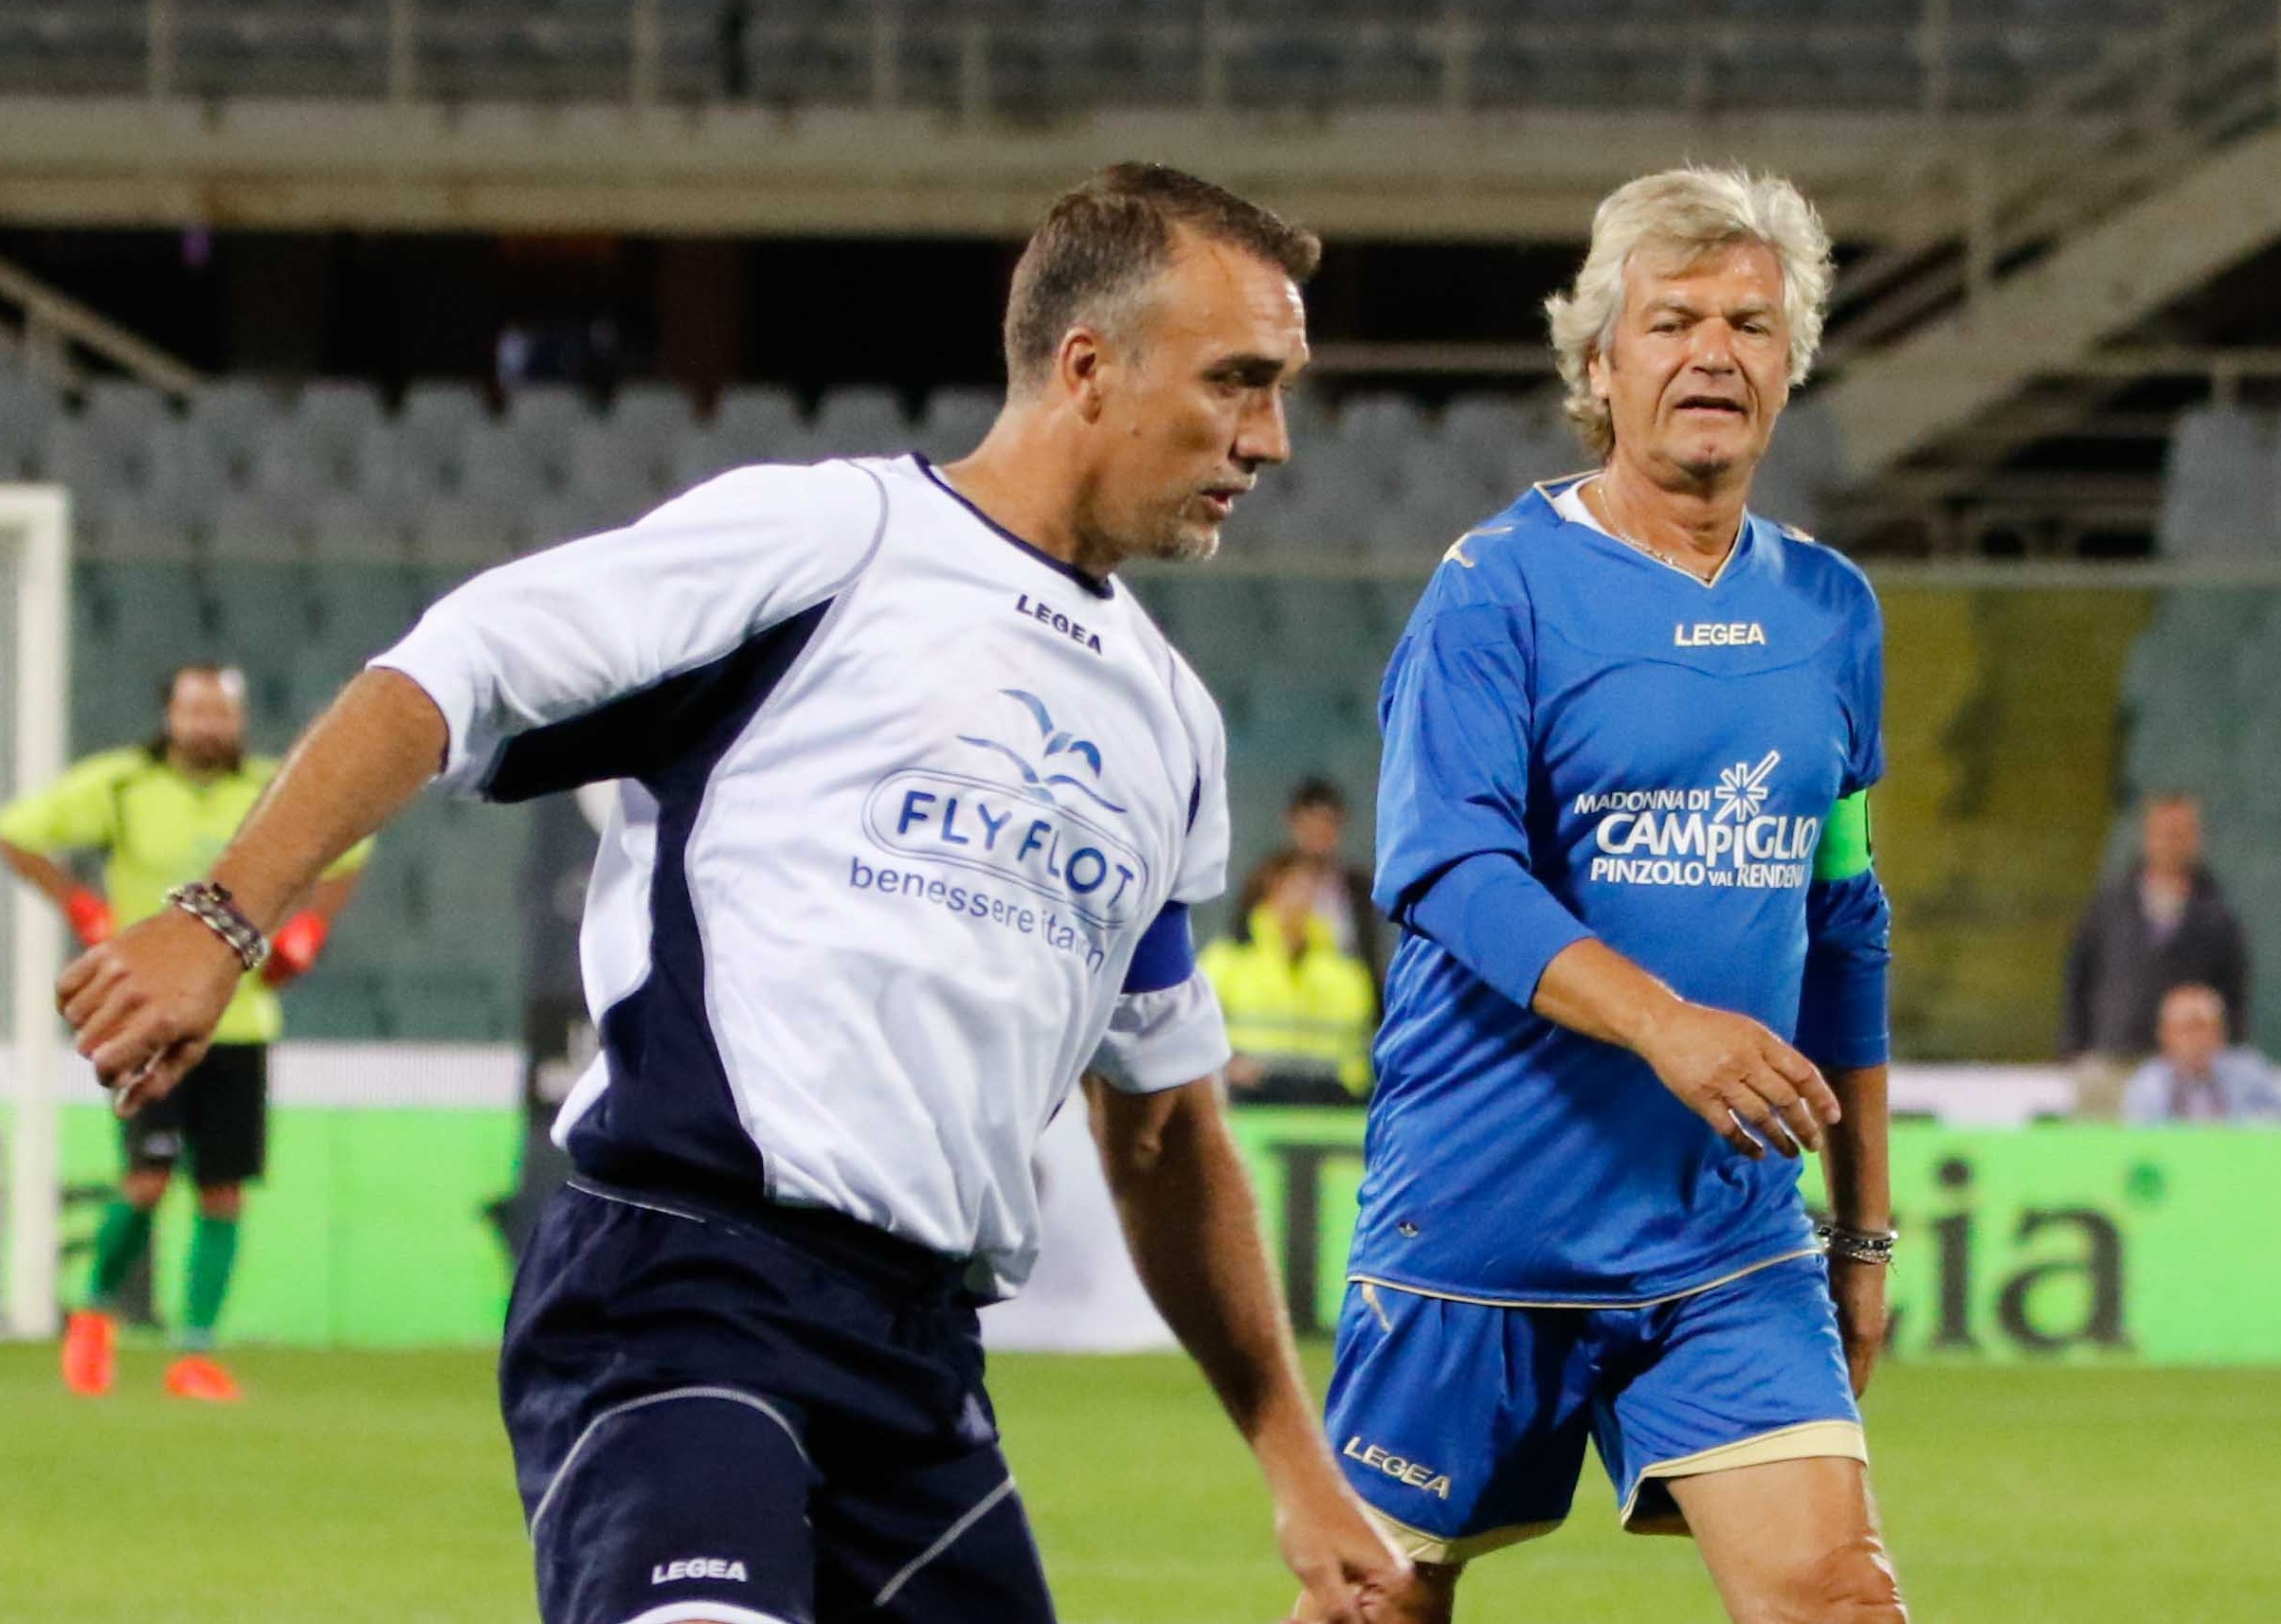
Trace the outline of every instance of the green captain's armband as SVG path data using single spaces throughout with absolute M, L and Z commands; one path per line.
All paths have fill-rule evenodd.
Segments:
M 1812 876 L 1816 882 L 1838 881 L 1852 878 L 1871 870 L 1873 857 L 1867 790 L 1843 798 L 1834 805 L 1823 825 L 1817 847 Z

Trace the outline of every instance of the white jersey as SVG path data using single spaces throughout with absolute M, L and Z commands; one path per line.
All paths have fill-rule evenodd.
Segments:
M 622 781 L 589 888 L 581 940 L 584 981 L 602 1052 L 560 1112 L 555 1134 L 589 1176 L 661 1194 L 825 1206 L 987 1270 L 988 1288 L 1010 1292 L 1029 1272 L 1039 1236 L 1033 1148 L 1097 1047 L 1117 1087 L 1145 1092 L 1209 1075 L 1229 1056 L 1218 1005 L 1192 963 L 1185 908 L 1222 890 L 1228 845 L 1223 731 L 1210 696 L 1126 588 L 1089 579 L 997 528 L 916 458 L 745 468 L 712 480 L 628 527 L 526 557 L 480 576 L 435 604 L 403 641 L 372 663 L 405 673 L 434 699 L 450 728 L 444 781 L 459 791 L 509 801 L 602 780 Z

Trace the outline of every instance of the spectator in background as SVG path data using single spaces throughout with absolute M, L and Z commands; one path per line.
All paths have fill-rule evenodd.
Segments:
M 1235 1055 L 1226 1071 L 1231 1098 L 1240 1102 L 1287 1104 L 1355 1104 L 1367 1097 L 1371 1081 L 1369 1049 L 1375 1034 L 1378 997 L 1367 969 L 1358 958 L 1338 948 L 1330 924 L 1314 908 L 1323 885 L 1322 864 L 1295 850 L 1272 857 L 1254 875 L 1263 893 L 1245 921 L 1244 937 L 1225 936 L 1206 946 L 1199 964 L 1220 998 Z
M 2190 983 L 2212 988 L 2230 1014 L 2230 1039 L 2241 1042 L 2248 1017 L 2249 965 L 2244 933 L 2214 876 L 2203 867 L 2200 803 L 2188 795 L 2163 795 L 2145 807 L 2141 859 L 2130 871 L 2101 889 L 2079 925 L 2067 965 L 2062 1049 L 2076 1067 L 2079 1114 L 2111 1119 L 2119 1110 L 2122 1086 L 2135 1065 L 2155 1050 L 2158 1009 L 2167 991 Z
M 365 841 L 335 863 L 269 941 L 267 957 L 243 977 L 204 1056 L 166 1099 L 119 1124 L 125 1173 L 99 1228 L 87 1308 L 70 1314 L 63 1354 L 63 1380 L 73 1392 L 92 1398 L 109 1392 L 114 1379 L 118 1293 L 151 1244 L 155 1214 L 178 1162 L 187 1157 L 199 1198 L 188 1254 L 186 1302 L 178 1336 L 182 1350 L 164 1377 L 170 1395 L 224 1402 L 240 1397 L 235 1380 L 211 1355 L 237 1253 L 244 1184 L 261 1179 L 266 1167 L 268 1049 L 283 1033 L 279 989 L 313 967 L 371 848 Z M 162 688 L 163 730 L 152 742 L 87 756 L 58 780 L 0 808 L 0 861 L 55 904 L 82 947 L 94 947 L 122 927 L 182 905 L 177 889 L 197 883 L 278 771 L 278 762 L 245 753 L 245 679 L 236 668 L 196 662 L 180 667 Z M 85 887 L 60 859 L 72 852 L 102 855 L 103 890 Z
M 2139 1126 L 2200 1122 L 2232 1123 L 2254 1122 L 2281 1123 L 2281 1085 L 2266 1058 L 2249 1046 L 2228 1046 L 2225 1002 L 2218 992 L 2205 985 L 2190 984 L 2170 988 L 2161 1002 L 2158 1028 L 2159 1054 L 2137 1069 L 2126 1087 L 2121 1107 L 2125 1120 Z
M 1373 990 L 1374 1007 L 1383 988 L 1385 964 L 1385 923 L 1371 900 L 1372 874 L 1345 860 L 1340 851 L 1349 815 L 1346 797 L 1337 785 L 1325 777 L 1303 779 L 1293 790 L 1284 814 L 1286 843 L 1282 849 L 1251 873 L 1238 895 L 1233 934 L 1238 943 L 1247 942 L 1250 917 L 1264 897 L 1269 871 L 1288 857 L 1309 858 L 1318 879 L 1313 911 L 1328 925 L 1337 951 L 1359 959 L 1367 969 Z

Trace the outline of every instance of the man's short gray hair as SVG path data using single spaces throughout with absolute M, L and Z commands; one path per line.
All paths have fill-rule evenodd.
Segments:
M 1553 348 L 1566 388 L 1565 412 L 1588 449 L 1603 461 L 1614 448 L 1614 433 L 1609 407 L 1591 389 L 1588 363 L 1609 344 L 1624 303 L 1626 268 L 1641 250 L 1662 253 L 1683 265 L 1736 244 L 1761 243 L 1774 252 L 1783 272 L 1784 312 L 1790 334 L 1790 384 L 1804 382 L 1819 350 L 1834 271 L 1830 241 L 1817 211 L 1789 180 L 1735 169 L 1687 167 L 1636 178 L 1603 199 L 1596 213 L 1590 248 L 1571 288 L 1546 300 Z

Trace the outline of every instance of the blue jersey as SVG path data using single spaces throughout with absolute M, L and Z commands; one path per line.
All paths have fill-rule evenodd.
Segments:
M 1867 578 L 1839 555 L 1751 515 L 1724 568 L 1709 585 L 1558 513 L 1543 486 L 1460 540 L 1436 573 L 1395 652 L 1384 687 L 1377 902 L 1404 930 L 1390 969 L 1351 1272 L 1386 1285 L 1494 1302 L 1619 1304 L 1680 1293 L 1812 1245 L 1791 1162 L 1740 1156 L 1628 1052 L 1553 1025 L 1527 1008 L 1545 964 L 1576 940 L 1594 935 L 1695 1001 L 1752 1016 L 1828 1066 L 1883 1061 L 1886 909 L 1873 875 L 1817 883 L 1816 846 L 1833 805 L 1880 776 L 1881 630 Z

